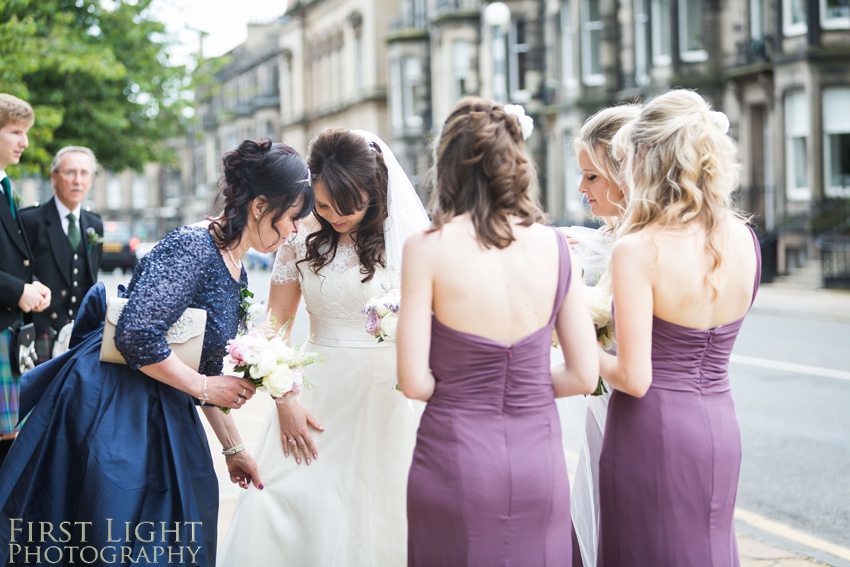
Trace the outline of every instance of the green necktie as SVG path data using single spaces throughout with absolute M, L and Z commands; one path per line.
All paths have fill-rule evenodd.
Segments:
M 16 219 L 16 210 L 14 204 L 14 200 L 11 188 L 11 185 L 8 177 L 4 177 L 0 182 L 9 205 L 13 219 Z
M 73 250 L 77 249 L 81 241 L 81 237 L 77 223 L 77 219 L 73 213 L 69 213 L 66 217 L 69 222 L 67 235 Z

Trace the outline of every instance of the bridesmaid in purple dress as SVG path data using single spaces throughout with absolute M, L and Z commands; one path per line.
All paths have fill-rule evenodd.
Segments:
M 733 519 L 741 458 L 741 443 L 727 369 L 734 342 L 755 295 L 760 273 L 759 247 L 752 231 L 732 209 L 730 195 L 737 186 L 738 166 L 725 115 L 713 111 L 694 91 L 674 90 L 648 102 L 637 119 L 623 128 L 614 139 L 615 155 L 620 157 L 630 203 L 620 225 L 612 260 L 618 355 L 601 354 L 601 374 L 616 390 L 611 398 L 600 463 L 600 536 L 598 565 L 602 567 L 726 567 L 739 565 Z
M 582 294 L 580 277 L 571 277 L 570 254 L 565 239 L 556 231 L 538 223 L 543 217 L 529 190 L 535 170 L 524 155 L 524 138 L 531 126 L 521 107 L 505 107 L 476 97 L 460 101 L 445 123 L 437 144 L 435 203 L 432 229 L 408 239 L 403 257 L 402 298 L 397 342 L 400 386 L 407 397 L 429 401 L 419 428 L 408 484 L 409 566 L 571 566 L 569 487 L 555 397 L 591 393 L 596 385 L 598 373 L 594 331 Z M 550 372 L 549 357 L 553 325 L 557 330 L 567 362 Z

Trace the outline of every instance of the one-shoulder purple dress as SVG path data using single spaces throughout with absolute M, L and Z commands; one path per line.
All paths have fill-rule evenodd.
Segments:
M 497 566 L 523 567 L 570 566 L 571 560 L 569 484 L 549 364 L 553 323 L 569 286 L 571 266 L 566 241 L 559 236 L 559 281 L 552 315 L 547 325 L 509 346 L 480 336 L 453 330 L 432 317 L 430 365 L 437 384 L 420 423 L 408 485 L 408 563 L 410 567 Z
M 711 329 L 695 329 L 674 324 L 654 317 L 652 336 L 652 384 L 644 397 L 639 399 L 615 390 L 610 402 L 600 462 L 600 512 L 599 567 L 738 567 L 739 561 L 733 518 L 741 460 L 741 440 L 727 370 L 731 352 L 744 319 Z M 758 243 L 753 232 L 758 260 L 753 297 L 754 301 L 760 278 L 761 262 Z

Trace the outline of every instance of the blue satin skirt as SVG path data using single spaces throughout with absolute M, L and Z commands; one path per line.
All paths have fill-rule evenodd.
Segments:
M 21 385 L 21 415 L 29 414 L 0 471 L 0 505 L 3 511 L 0 527 L 0 564 L 102 564 L 193 565 L 215 567 L 219 489 L 205 432 L 192 397 L 127 366 L 99 362 L 106 300 L 103 285 L 98 283 L 84 299 L 74 331 L 71 350 L 25 374 Z

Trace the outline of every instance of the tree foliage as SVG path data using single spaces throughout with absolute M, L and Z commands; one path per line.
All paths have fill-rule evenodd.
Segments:
M 172 157 L 162 141 L 180 135 L 186 126 L 185 109 L 190 103 L 186 95 L 192 90 L 191 77 L 185 67 L 169 65 L 168 42 L 164 25 L 151 18 L 149 8 L 152 0 L 0 0 L 0 92 L 7 92 L 27 100 L 35 109 L 36 121 L 30 133 L 30 147 L 24 154 L 18 173 L 48 173 L 53 154 L 65 145 L 82 145 L 91 147 L 104 167 L 119 170 L 129 167 L 140 170 L 145 163 L 169 161 Z

